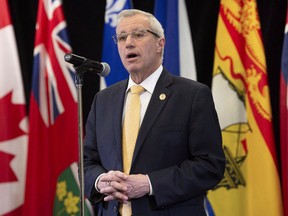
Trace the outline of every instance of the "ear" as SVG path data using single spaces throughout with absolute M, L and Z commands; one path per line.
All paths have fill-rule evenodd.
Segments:
M 157 50 L 158 52 L 162 52 L 164 48 L 166 40 L 165 42 L 165 38 L 159 38 L 157 44 Z

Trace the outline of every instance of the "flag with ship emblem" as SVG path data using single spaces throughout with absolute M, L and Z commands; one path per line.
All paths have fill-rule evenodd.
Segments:
M 227 160 L 226 169 L 223 180 L 212 190 L 208 194 L 209 215 L 224 216 L 253 216 L 257 215 L 266 216 L 283 216 L 281 192 L 272 124 L 272 119 L 266 63 L 256 0 L 221 0 L 218 21 L 216 40 L 212 87 L 212 91 L 222 130 L 223 144 Z

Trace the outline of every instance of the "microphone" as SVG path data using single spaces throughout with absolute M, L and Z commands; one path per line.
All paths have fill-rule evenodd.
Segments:
M 96 73 L 100 76 L 103 77 L 107 76 L 110 72 L 110 66 L 105 62 L 99 62 L 88 59 L 84 57 L 79 56 L 74 54 L 66 53 L 64 57 L 64 60 L 69 63 L 73 64 L 75 68 L 85 69 L 85 70 Z

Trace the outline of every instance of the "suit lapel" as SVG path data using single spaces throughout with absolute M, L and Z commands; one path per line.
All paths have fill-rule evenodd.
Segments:
M 171 74 L 170 74 L 165 70 L 164 69 L 157 83 L 146 111 L 143 121 L 140 128 L 133 156 L 132 165 L 133 167 L 133 162 L 137 156 L 152 126 L 159 115 L 164 106 L 169 99 L 171 92 L 167 87 L 172 84 L 173 80 L 173 78 Z
M 115 136 L 116 143 L 116 147 L 115 145 L 114 148 L 116 152 L 115 165 L 115 169 L 119 170 L 123 170 L 122 150 L 122 122 L 123 108 L 125 93 L 125 91 L 127 87 L 127 81 L 123 81 L 125 82 L 121 82 L 119 87 L 115 89 L 113 97 L 113 99 L 115 102 L 115 108 L 115 112 L 110 114 L 113 115 L 113 128 Z

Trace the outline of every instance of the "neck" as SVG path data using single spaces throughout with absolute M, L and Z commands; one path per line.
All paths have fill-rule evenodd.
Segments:
M 130 72 L 131 78 L 136 84 L 140 84 L 142 82 L 158 69 L 161 64 L 161 62 L 158 66 L 154 67 L 148 71 L 144 71 Z
M 131 73 L 131 79 L 137 84 L 139 84 L 145 80 L 151 73 L 149 75 L 143 76 L 143 74 L 133 73 Z

